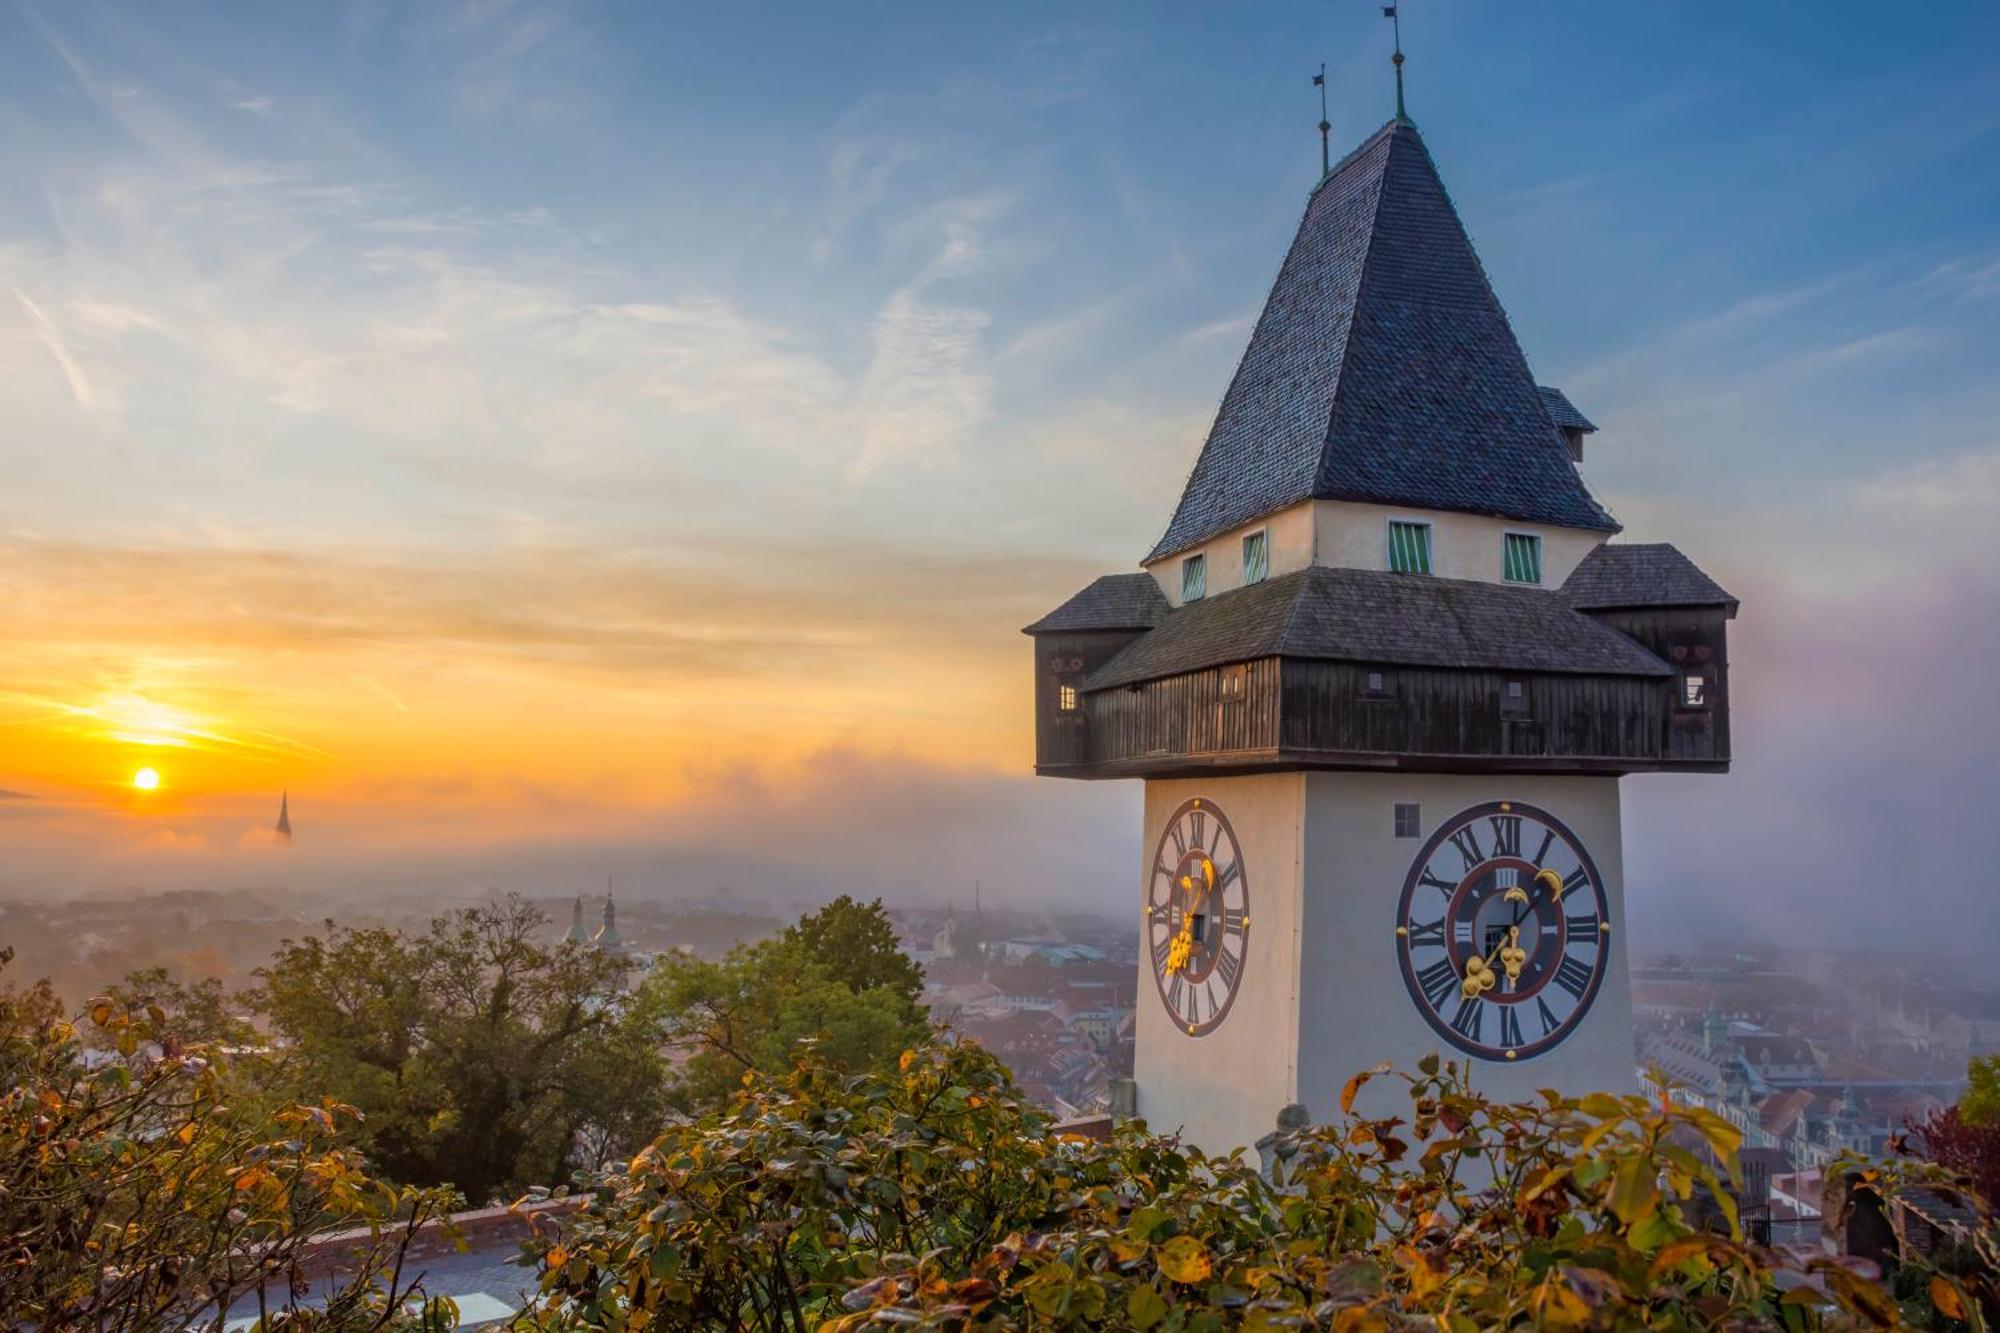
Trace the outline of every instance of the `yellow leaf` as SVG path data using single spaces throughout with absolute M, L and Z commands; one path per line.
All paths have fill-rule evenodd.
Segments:
M 1965 1304 L 1956 1286 L 1940 1275 L 1933 1275 L 1930 1281 L 1929 1293 L 1932 1304 L 1941 1315 L 1954 1320 L 1966 1321 L 1968 1317 Z
M 1172 1282 L 1191 1284 L 1205 1280 L 1212 1272 L 1212 1262 L 1203 1244 L 1194 1236 L 1182 1235 L 1173 1238 L 1160 1247 L 1155 1260 L 1160 1272 Z
M 197 1125 L 193 1122 L 189 1122 L 180 1129 L 175 1136 L 178 1142 L 184 1145 L 192 1142 L 197 1135 Z

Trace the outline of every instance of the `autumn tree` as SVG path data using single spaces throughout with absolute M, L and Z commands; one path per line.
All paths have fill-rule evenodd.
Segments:
M 382 1328 L 413 1296 L 400 1277 L 402 1250 L 417 1227 L 451 1207 L 450 1193 L 396 1188 L 368 1176 L 358 1153 L 341 1141 L 353 1109 L 329 1102 L 289 1105 L 271 1113 L 231 1098 L 224 1055 L 214 1047 L 181 1039 L 160 1007 L 101 997 L 71 1020 L 46 985 L 18 990 L 0 984 L 0 1294 L 0 1316 L 9 1327 L 150 1331 L 216 1325 L 238 1301 L 301 1332 Z M 375 1227 L 379 1242 L 358 1252 L 342 1286 L 326 1292 L 313 1312 L 291 1308 L 301 1261 L 312 1241 L 332 1230 Z M 419 1310 L 419 1322 L 443 1327 L 445 1310 Z
M 665 1066 L 654 1031 L 636 1018 L 620 993 L 628 966 L 615 955 L 572 945 L 547 946 L 548 921 L 533 905 L 511 898 L 436 918 L 421 934 L 326 924 L 321 934 L 284 942 L 270 964 L 259 970 L 254 1002 L 287 1044 L 287 1075 L 297 1086 L 323 1089 L 364 1112 L 363 1139 L 371 1160 L 393 1179 L 416 1185 L 453 1184 L 476 1201 L 564 1180 L 580 1159 L 587 1166 L 652 1134 L 664 1113 Z

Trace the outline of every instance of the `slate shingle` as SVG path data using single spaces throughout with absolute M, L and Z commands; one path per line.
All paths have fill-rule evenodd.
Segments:
M 1630 638 L 1573 609 L 1558 593 L 1532 588 L 1346 568 L 1314 567 L 1183 606 L 1090 675 L 1085 687 L 1096 691 L 1225 664 L 1275 656 L 1449 668 L 1650 676 L 1671 675 L 1667 664 Z
M 1171 606 L 1152 575 L 1143 573 L 1102 576 L 1044 617 L 1023 629 L 1026 634 L 1151 628 L 1171 613 Z
M 1558 593 L 1572 608 L 1597 610 L 1654 606 L 1723 606 L 1733 617 L 1739 603 L 1674 546 L 1664 543 L 1608 543 L 1598 546 L 1575 568 Z
M 1354 151 L 1316 188 L 1170 524 L 1147 560 L 1174 554 L 1229 529 L 1309 498 L 1342 499 L 1495 515 L 1521 520 L 1615 532 L 1617 525 L 1585 489 L 1422 140 L 1408 122 L 1391 122 Z

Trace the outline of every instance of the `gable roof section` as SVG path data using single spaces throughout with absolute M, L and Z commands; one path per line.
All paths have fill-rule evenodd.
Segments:
M 1312 567 L 1184 606 L 1113 657 L 1086 680 L 1087 690 L 1111 688 L 1231 663 L 1277 656 L 1447 668 L 1649 676 L 1671 675 L 1668 665 L 1631 639 L 1568 607 L 1557 594 L 1537 589 L 1346 568 Z
M 1408 122 L 1391 122 L 1356 149 L 1316 188 L 1168 528 L 1147 560 L 1169 556 L 1234 527 L 1308 498 L 1350 500 L 1475 513 L 1596 530 L 1618 528 L 1583 485 L 1420 136 Z
M 1547 386 L 1538 386 L 1538 392 L 1548 410 L 1553 423 L 1559 428 L 1575 430 L 1586 433 L 1594 433 L 1598 428 L 1575 407 L 1560 389 Z
M 1674 546 L 1666 543 L 1605 543 L 1590 551 L 1565 581 L 1558 593 L 1569 605 L 1580 610 L 1603 610 L 1659 606 L 1721 606 L 1733 618 L 1739 603 Z
M 1024 633 L 1034 634 L 1151 628 L 1171 613 L 1170 603 L 1150 573 L 1103 575 L 1040 620 L 1024 628 Z

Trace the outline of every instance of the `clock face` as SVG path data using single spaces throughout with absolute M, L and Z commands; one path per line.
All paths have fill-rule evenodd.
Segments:
M 1574 1032 L 1598 993 L 1611 955 L 1607 901 L 1599 872 L 1580 839 L 1553 815 L 1524 803 L 1503 801 L 1471 807 L 1448 819 L 1424 844 L 1405 879 L 1397 914 L 1396 943 L 1405 983 L 1417 1007 L 1440 1036 L 1462 1051 L 1491 1060 L 1527 1059 L 1553 1048 Z
M 1147 892 L 1144 938 L 1160 997 L 1178 1027 L 1191 1036 L 1206 1035 L 1223 1022 L 1242 982 L 1250 923 L 1246 869 L 1239 844 L 1226 817 L 1211 801 L 1199 797 L 1183 803 L 1168 820 L 1157 847 Z

